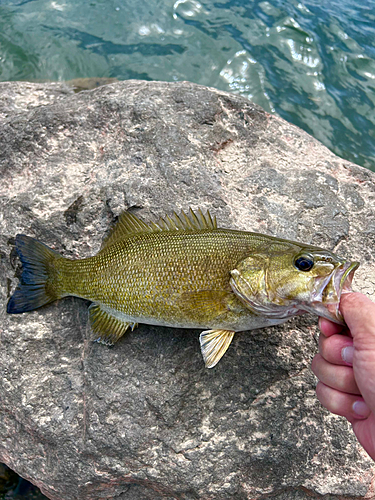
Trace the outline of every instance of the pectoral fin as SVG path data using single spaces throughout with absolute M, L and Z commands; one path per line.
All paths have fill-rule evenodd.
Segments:
M 106 345 L 112 345 L 118 341 L 130 327 L 133 331 L 137 324 L 135 323 L 130 323 L 123 321 L 104 310 L 99 305 L 93 304 L 89 308 L 89 316 L 91 325 L 94 335 L 94 340 Z
M 235 333 L 234 331 L 224 330 L 209 330 L 201 333 L 200 338 L 201 351 L 207 368 L 211 368 L 215 366 L 220 360 L 225 353 L 229 346 L 232 340 Z
M 183 311 L 188 314 L 194 311 L 195 318 L 201 322 L 206 324 L 213 319 L 217 319 L 222 316 L 228 313 L 228 308 L 227 304 L 234 295 L 232 291 L 202 290 L 204 291 L 186 292 L 182 293 L 179 297 L 179 308 Z

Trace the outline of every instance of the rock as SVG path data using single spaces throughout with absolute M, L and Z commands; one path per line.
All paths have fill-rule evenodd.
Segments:
M 375 174 L 337 157 L 303 131 L 266 112 L 244 98 L 189 83 L 125 81 L 74 95 L 64 84 L 0 84 L 1 119 L 0 136 L 0 311 L 1 319 L 0 382 L 0 460 L 41 488 L 48 498 L 69 500 L 124 499 L 259 499 L 263 498 L 303 500 L 327 494 L 331 498 L 373 498 L 374 465 L 358 444 L 346 420 L 329 414 L 317 401 L 310 363 L 317 350 L 317 317 L 303 316 L 276 327 L 236 335 L 229 351 L 213 371 L 205 369 L 199 351 L 198 332 L 142 325 L 112 348 L 90 342 L 86 301 L 70 297 L 29 314 L 6 315 L 6 302 L 16 286 L 20 268 L 11 246 L 17 233 L 32 235 L 69 257 L 85 257 L 97 253 L 104 235 L 121 211 L 128 208 L 147 221 L 188 207 L 210 209 L 222 226 L 256 231 L 322 245 L 363 263 L 356 274 L 355 287 L 375 299 L 374 233 L 375 221 Z
M 14 119 L 15 115 L 19 113 L 23 113 L 36 107 L 43 106 L 51 104 L 68 96 L 74 94 L 73 85 L 69 85 L 62 83 L 40 83 L 38 84 L 26 82 L 2 82 L 0 85 L 0 119 L 2 123 L 6 118 Z

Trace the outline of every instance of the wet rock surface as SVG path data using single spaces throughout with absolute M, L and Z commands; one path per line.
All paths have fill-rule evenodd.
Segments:
M 198 332 L 142 325 L 112 348 L 90 342 L 86 301 L 69 297 L 29 314 L 7 316 L 6 303 L 17 284 L 20 265 L 12 249 L 13 237 L 20 232 L 35 237 L 69 257 L 80 258 L 95 254 L 111 224 L 125 208 L 148 221 L 187 207 L 209 209 L 221 226 L 256 231 L 324 246 L 348 257 L 361 261 L 354 287 L 375 299 L 374 235 L 375 231 L 375 174 L 336 157 L 308 134 L 239 97 L 188 83 L 126 81 L 76 94 L 63 84 L 0 84 L 0 460 L 37 485 L 50 499 L 235 499 L 261 498 L 304 500 L 308 498 L 373 498 L 374 466 L 357 442 L 347 422 L 326 412 L 317 401 L 310 363 L 317 350 L 316 318 L 308 315 L 293 319 L 282 326 L 237 334 L 228 352 L 214 370 L 205 370 L 199 349 Z

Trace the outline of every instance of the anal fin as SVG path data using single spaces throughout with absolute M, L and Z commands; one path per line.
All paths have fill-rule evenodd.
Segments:
M 206 368 L 211 368 L 215 366 L 220 360 L 225 353 L 229 346 L 234 336 L 235 332 L 230 330 L 208 330 L 200 333 L 200 342 L 202 355 L 205 362 Z
M 117 342 L 125 333 L 129 328 L 133 331 L 137 324 L 123 321 L 104 310 L 99 305 L 93 304 L 89 308 L 89 315 L 91 327 L 94 335 L 93 339 L 97 342 L 110 346 Z

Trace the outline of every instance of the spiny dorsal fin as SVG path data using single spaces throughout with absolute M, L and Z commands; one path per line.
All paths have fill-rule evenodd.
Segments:
M 226 330 L 211 330 L 205 331 L 200 334 L 200 342 L 202 355 L 205 362 L 206 368 L 211 368 L 215 366 L 220 360 L 225 353 L 229 346 L 232 340 L 235 333 L 234 331 Z
M 190 207 L 188 216 L 183 210 L 179 216 L 174 211 L 172 215 L 164 218 L 160 218 L 158 222 L 147 224 L 139 219 L 130 212 L 123 212 L 120 216 L 118 221 L 108 236 L 103 242 L 102 249 L 112 244 L 125 238 L 131 234 L 156 232 L 165 231 L 192 230 L 212 230 L 217 228 L 216 217 L 212 218 L 208 210 L 205 215 L 200 209 L 195 213 Z
M 165 218 L 161 218 L 154 226 L 160 228 L 159 230 L 165 231 L 188 230 L 209 230 L 216 229 L 217 227 L 216 217 L 212 218 L 208 210 L 205 216 L 200 208 L 196 213 L 190 207 L 188 216 L 183 210 L 179 216 L 175 211 L 171 217 L 167 216 Z

